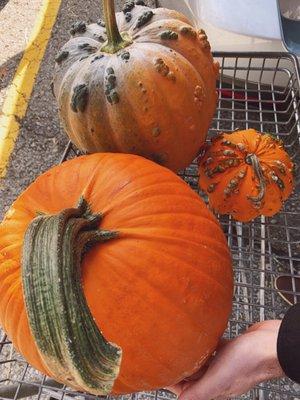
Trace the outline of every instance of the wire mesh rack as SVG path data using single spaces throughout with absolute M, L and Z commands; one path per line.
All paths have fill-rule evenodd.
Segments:
M 229 217 L 218 217 L 227 236 L 233 257 L 235 276 L 235 287 L 233 311 L 225 335 L 230 338 L 234 337 L 244 331 L 252 323 L 268 319 L 282 318 L 288 308 L 276 288 L 275 279 L 282 274 L 290 279 L 290 290 L 286 293 L 292 302 L 300 301 L 300 293 L 296 293 L 296 278 L 300 276 L 300 122 L 299 114 L 300 94 L 299 71 L 297 67 L 297 60 L 293 55 L 273 53 L 268 54 L 252 53 L 214 53 L 215 58 L 219 60 L 221 68 L 220 78 L 218 83 L 219 99 L 217 110 L 208 137 L 214 136 L 219 132 L 252 127 L 263 132 L 270 132 L 283 140 L 286 149 L 296 164 L 296 189 L 294 194 L 285 205 L 283 211 L 272 218 L 261 217 L 248 224 L 237 223 Z M 8 338 L 4 334 L 0 339 L 0 399 L 7 399 L 75 399 L 97 399 L 97 397 L 75 392 L 40 374 L 32 369 L 14 349 Z M 300 400 L 300 386 L 286 379 L 262 384 L 240 399 L 263 400 L 269 399 L 292 400 Z M 146 399 L 165 400 L 175 398 L 170 392 L 162 390 L 156 392 L 136 394 L 122 397 L 129 400 L 142 400 Z M 179 174 L 200 196 L 205 197 L 197 188 L 198 175 L 195 163 Z M 62 156 L 61 161 L 77 156 L 77 150 L 69 143 Z

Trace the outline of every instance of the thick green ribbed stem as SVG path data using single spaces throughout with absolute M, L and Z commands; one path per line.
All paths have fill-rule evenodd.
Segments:
M 25 303 L 31 331 L 41 356 L 47 367 L 58 380 L 94 394 L 105 395 L 111 392 L 115 380 L 118 375 L 121 361 L 121 350 L 118 346 L 108 342 L 99 330 L 88 307 L 81 285 L 81 270 L 80 266 L 83 252 L 87 251 L 93 244 L 106 241 L 117 237 L 117 232 L 107 231 L 97 229 L 102 216 L 92 214 L 85 199 L 81 199 L 78 208 L 67 209 L 56 215 L 45 215 L 36 217 L 27 229 L 24 240 L 22 262 L 22 278 Z
M 266 191 L 266 184 L 262 169 L 258 157 L 254 154 L 248 154 L 246 157 L 246 162 L 247 164 L 252 166 L 259 182 L 259 191 L 258 196 L 254 197 L 253 196 L 249 196 L 249 200 L 250 200 L 255 204 L 260 204 L 264 198 Z
M 131 44 L 132 41 L 126 33 L 120 34 L 117 24 L 115 10 L 114 0 L 103 0 L 103 3 L 105 20 L 107 36 L 108 40 L 101 49 L 101 51 L 113 54 Z

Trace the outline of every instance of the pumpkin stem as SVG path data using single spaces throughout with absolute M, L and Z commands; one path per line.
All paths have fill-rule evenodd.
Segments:
M 120 34 L 117 23 L 115 11 L 115 7 L 114 0 L 103 0 L 106 29 L 108 40 L 101 49 L 101 51 L 106 52 L 112 54 L 126 47 L 132 43 L 132 40 L 130 40 L 129 35 L 125 33 Z
M 258 196 L 250 196 L 247 198 L 255 204 L 255 205 L 259 205 L 261 203 L 264 198 L 266 191 L 266 184 L 261 166 L 258 157 L 254 154 L 248 154 L 246 157 L 246 163 L 249 165 L 253 166 L 256 175 L 259 182 L 259 191 Z
M 99 230 L 98 226 L 102 215 L 93 215 L 86 201 L 82 198 L 77 208 L 64 210 L 56 215 L 44 215 L 36 217 L 29 226 L 25 234 L 22 258 L 22 279 L 25 304 L 31 331 L 42 359 L 49 371 L 61 382 L 97 395 L 106 395 L 111 392 L 114 382 L 118 375 L 121 361 L 121 348 L 107 341 L 98 328 L 88 307 L 81 284 L 81 275 L 80 266 L 83 253 L 96 243 L 106 241 L 117 237 L 117 232 Z

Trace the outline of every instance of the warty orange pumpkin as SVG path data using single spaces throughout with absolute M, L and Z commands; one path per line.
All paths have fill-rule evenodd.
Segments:
M 118 394 L 158 388 L 173 384 L 194 373 L 212 354 L 226 326 L 232 303 L 232 273 L 230 253 L 223 233 L 217 221 L 199 197 L 178 177 L 170 171 L 148 160 L 132 155 L 101 153 L 74 159 L 52 169 L 39 177 L 13 204 L 0 226 L 0 322 L 15 346 L 35 368 L 74 388 L 96 394 Z M 86 253 L 81 262 L 82 250 Z
M 210 205 L 215 212 L 222 214 L 229 214 L 238 221 L 247 222 L 261 215 L 272 216 L 280 211 L 285 200 L 289 197 L 293 190 L 293 163 L 284 149 L 282 142 L 268 134 L 262 134 L 253 129 L 224 133 L 215 138 L 212 143 L 207 149 L 204 157 L 200 159 L 199 170 L 199 185 L 208 195 Z
M 175 171 L 188 166 L 198 153 L 205 140 L 216 106 L 216 80 L 220 65 L 213 61 L 207 36 L 203 30 L 197 31 L 184 16 L 175 11 L 163 8 L 151 9 L 142 5 L 143 2 L 126 1 L 122 12 L 114 14 L 114 1 L 103 0 L 106 20 L 87 25 L 83 22 L 76 22 L 71 31 L 73 37 L 63 46 L 56 59 L 56 70 L 54 80 L 54 91 L 58 104 L 62 124 L 73 143 L 84 152 L 118 152 L 138 154 L 155 161 Z

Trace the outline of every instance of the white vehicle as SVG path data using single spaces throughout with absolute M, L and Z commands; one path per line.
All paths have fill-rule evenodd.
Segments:
M 300 0 L 160 0 L 160 4 L 165 7 L 175 9 L 184 13 L 193 21 L 196 26 L 200 26 L 206 31 L 213 50 L 218 51 L 241 52 L 291 52 L 297 55 L 300 61 Z
M 187 15 L 193 20 L 195 24 L 200 25 L 206 30 L 214 49 L 218 51 L 285 51 L 287 50 L 300 53 L 300 0 L 183 0 L 160 0 L 163 6 L 179 10 Z M 284 32 L 284 24 L 286 20 L 290 21 L 298 30 L 298 42 L 293 44 L 289 42 L 289 32 Z M 297 43 L 299 47 L 297 50 Z

